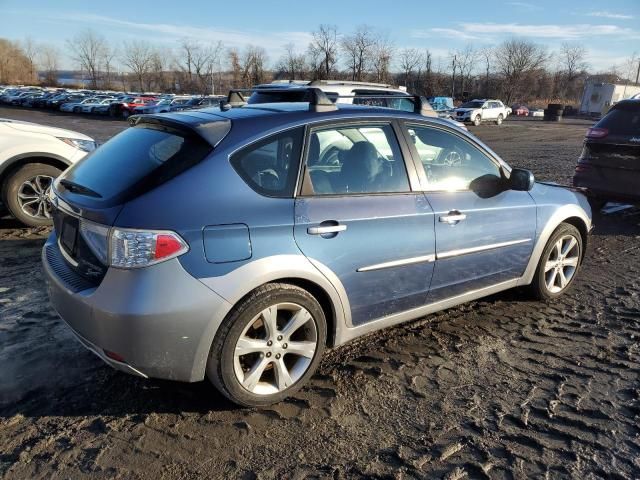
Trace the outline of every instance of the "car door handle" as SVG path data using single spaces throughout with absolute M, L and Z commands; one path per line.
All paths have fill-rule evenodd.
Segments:
M 466 215 L 456 210 L 452 210 L 447 215 L 439 216 L 439 221 L 443 223 L 456 224 L 466 219 Z
M 338 234 L 337 233 L 347 230 L 347 225 L 336 224 L 338 225 L 317 226 L 313 227 L 309 227 L 307 230 L 308 234 L 313 235 Z

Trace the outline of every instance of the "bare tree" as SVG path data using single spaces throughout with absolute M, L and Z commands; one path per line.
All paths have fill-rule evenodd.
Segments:
M 38 54 L 39 58 L 39 62 L 45 73 L 45 80 L 46 84 L 54 86 L 57 85 L 57 73 L 59 64 L 60 54 L 57 48 L 52 45 L 41 45 Z
M 216 43 L 208 47 L 209 54 L 208 55 L 208 70 L 211 89 L 212 96 L 217 91 L 221 90 L 222 72 L 221 62 L 224 49 L 224 45 L 221 40 Z
M 366 25 L 360 25 L 353 34 L 343 37 L 342 42 L 342 49 L 346 57 L 351 73 L 351 79 L 354 81 L 362 81 L 373 55 L 376 44 L 376 38 L 372 28 Z
M 467 45 L 465 48 L 456 52 L 456 56 L 459 68 L 461 84 L 461 94 L 465 95 L 465 88 L 470 80 L 471 74 L 478 58 L 478 52 L 474 50 L 471 45 Z
M 101 63 L 104 56 L 104 52 L 107 47 L 106 39 L 91 30 L 86 30 L 76 35 L 73 39 L 67 41 L 67 47 L 71 50 L 73 59 L 77 62 L 82 69 L 87 71 L 90 80 L 91 88 L 97 88 Z
M 566 73 L 568 81 L 572 81 L 579 72 L 587 68 L 587 64 L 585 60 L 587 53 L 586 48 L 581 45 L 577 44 L 563 43 L 560 50 L 560 60 L 561 70 Z
M 304 55 L 297 53 L 295 48 L 295 44 L 289 43 L 283 46 L 285 51 L 279 62 L 277 69 L 282 72 L 286 72 L 287 78 L 290 80 L 294 80 L 297 78 L 301 78 L 304 74 L 306 64 Z
M 249 86 L 257 84 L 264 83 L 266 79 L 266 74 L 265 67 L 267 60 L 266 51 L 261 47 L 250 45 L 245 48 L 242 58 L 242 81 L 245 86 Z
M 490 97 L 489 90 L 490 92 L 489 85 L 490 77 L 491 63 L 494 57 L 494 52 L 492 47 L 487 46 L 481 49 L 479 53 L 481 57 L 484 64 L 484 72 L 485 74 L 483 91 L 485 97 Z
M 399 56 L 399 65 L 404 79 L 404 83 L 407 88 L 409 88 L 414 70 L 419 66 L 422 60 L 421 52 L 414 48 L 405 48 L 400 51 Z
M 231 72 L 232 80 L 232 87 L 237 88 L 245 85 L 241 85 L 242 77 L 242 69 L 239 52 L 233 48 L 228 51 L 228 59 Z
M 112 82 L 112 78 L 114 67 L 115 60 L 118 55 L 117 49 L 112 47 L 106 43 L 102 51 L 102 57 L 101 61 L 104 68 L 103 86 L 108 89 L 111 88 Z
M 338 34 L 337 27 L 332 25 L 320 25 L 317 30 L 312 33 L 312 40 L 308 48 L 310 56 L 316 69 L 315 75 L 319 78 L 323 78 L 328 79 L 331 75 L 337 62 L 338 48 Z
M 495 59 L 497 70 L 501 76 L 503 81 L 502 87 L 504 94 L 505 103 L 510 104 L 514 99 L 515 95 L 519 93 L 523 85 L 524 80 L 534 71 L 543 67 L 548 59 L 548 55 L 544 47 L 527 40 L 517 39 L 513 39 L 505 41 L 495 48 Z
M 131 72 L 135 77 L 138 83 L 140 90 L 144 91 L 144 81 L 150 70 L 152 65 L 153 55 L 153 51 L 151 47 L 148 43 L 141 41 L 134 41 L 130 42 L 125 42 L 123 48 L 123 53 L 122 62 Z
M 38 46 L 31 37 L 26 37 L 21 46 L 22 52 L 24 56 L 28 59 L 30 72 L 29 73 L 32 80 L 37 79 L 36 68 L 36 60 L 38 56 Z
M 390 68 L 394 50 L 393 44 L 391 43 L 386 35 L 382 34 L 377 37 L 373 51 L 371 63 L 376 82 L 387 83 L 391 82 Z

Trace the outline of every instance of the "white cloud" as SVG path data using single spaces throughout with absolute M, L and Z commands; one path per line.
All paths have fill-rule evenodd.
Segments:
M 123 30 L 129 38 L 134 33 L 138 38 L 142 37 L 162 42 L 175 42 L 186 37 L 204 42 L 213 42 L 222 41 L 225 46 L 230 47 L 242 48 L 248 45 L 255 45 L 263 47 L 272 58 L 282 53 L 284 45 L 288 43 L 298 44 L 303 51 L 311 39 L 311 33 L 298 31 L 274 32 L 247 30 L 248 31 L 215 27 L 207 28 L 165 23 L 150 23 L 134 22 L 100 15 L 77 13 L 66 13 L 55 16 L 57 20 L 61 20 L 86 24 L 87 27 L 101 25 Z
M 462 23 L 458 24 L 458 28 L 433 28 L 426 30 L 420 30 L 412 32 L 413 38 L 425 38 L 437 36 L 441 36 L 463 40 L 490 40 L 495 41 L 496 37 L 507 36 L 527 37 L 545 39 L 575 40 L 586 37 L 607 36 L 619 39 L 640 39 L 640 33 L 631 29 L 612 25 L 572 24 L 567 25 L 553 24 L 545 24 L 541 25 L 510 23 L 501 24 L 495 23 Z
M 540 7 L 531 3 L 515 1 L 511 1 L 513 2 L 508 2 L 505 4 L 525 10 L 530 11 L 538 10 L 542 7 Z
M 616 19 L 629 20 L 635 18 L 632 15 L 615 13 L 610 12 L 606 11 L 595 11 L 587 14 L 587 16 L 598 17 L 612 19 Z

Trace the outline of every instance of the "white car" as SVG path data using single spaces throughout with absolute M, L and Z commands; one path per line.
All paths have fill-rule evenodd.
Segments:
M 263 103 L 267 101 L 273 101 L 269 97 L 263 98 L 262 92 L 268 92 L 269 89 L 291 89 L 293 95 L 290 99 L 282 98 L 274 101 L 301 101 L 295 98 L 295 91 L 303 92 L 305 87 L 315 87 L 321 90 L 334 102 L 340 104 L 351 104 L 390 108 L 403 111 L 414 112 L 414 101 L 403 86 L 399 88 L 386 84 L 366 82 L 335 80 L 316 80 L 314 81 L 275 81 L 269 84 L 257 85 L 254 89 L 262 91 L 254 91 L 247 103 Z M 423 113 L 428 116 L 441 118 L 466 131 L 466 126 L 455 118 L 451 118 L 447 115 L 441 115 L 434 110 L 429 103 L 424 101 Z
M 498 125 L 502 124 L 503 120 L 507 118 L 508 114 L 507 109 L 501 101 L 497 100 L 472 100 L 463 104 L 454 110 L 453 118 L 458 121 L 466 123 L 472 123 L 477 127 L 483 122 L 494 122 Z
M 24 224 L 32 227 L 49 225 L 51 220 L 47 194 L 52 182 L 66 168 L 84 157 L 96 148 L 96 143 L 92 138 L 77 132 L 25 122 L 0 118 L 0 199 L 12 215 Z
M 83 113 L 93 113 L 96 108 L 106 105 L 110 105 L 116 98 L 109 97 L 109 98 L 100 99 L 98 98 L 88 102 L 84 103 L 81 102 L 80 107 L 80 111 Z
M 80 113 L 82 109 L 83 105 L 90 104 L 94 104 L 100 101 L 100 99 L 92 97 L 90 98 L 86 98 L 78 102 L 71 102 L 65 103 L 60 106 L 60 111 L 65 112 L 71 112 Z

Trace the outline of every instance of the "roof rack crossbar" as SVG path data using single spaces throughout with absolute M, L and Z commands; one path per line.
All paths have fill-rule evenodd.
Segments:
M 244 95 L 246 93 L 260 92 L 269 94 L 274 93 L 289 93 L 293 90 L 286 88 L 281 89 L 275 88 L 249 88 L 245 89 L 231 89 L 228 94 L 226 102 L 221 102 L 221 109 L 227 109 L 230 107 L 246 105 L 247 101 Z M 302 88 L 297 91 L 304 91 L 308 99 L 310 111 L 321 112 L 333 111 L 338 110 L 336 106 L 321 89 L 313 87 Z

